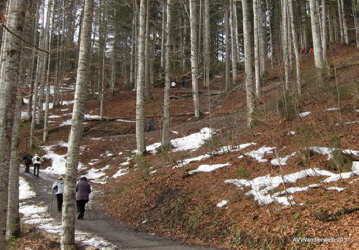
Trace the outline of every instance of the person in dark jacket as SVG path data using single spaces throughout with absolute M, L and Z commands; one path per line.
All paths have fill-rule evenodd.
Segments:
M 85 177 L 81 177 L 79 182 L 77 183 L 76 188 L 76 201 L 78 216 L 77 218 L 79 219 L 83 219 L 84 218 L 85 208 L 86 203 L 89 201 L 89 194 L 91 193 L 91 189 L 90 185 L 87 181 L 87 178 Z
M 30 171 L 30 165 L 32 165 L 32 158 L 33 158 L 31 154 L 27 153 L 25 153 L 22 158 L 22 159 L 24 162 L 25 168 L 25 172 L 29 173 Z

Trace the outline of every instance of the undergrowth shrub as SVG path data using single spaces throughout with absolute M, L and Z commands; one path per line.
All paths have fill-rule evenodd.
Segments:
M 293 94 L 289 93 L 283 93 L 285 94 L 279 96 L 276 100 L 276 103 L 277 111 L 281 116 L 284 120 L 290 121 L 294 120 L 297 116 L 298 112 L 298 106 L 299 102 L 298 97 Z
M 332 145 L 335 149 L 332 154 L 332 158 L 327 162 L 327 169 L 331 170 L 340 171 L 340 172 L 345 171 L 350 171 L 352 166 L 352 161 L 351 156 L 344 153 L 341 149 L 340 137 L 336 136 L 332 137 Z

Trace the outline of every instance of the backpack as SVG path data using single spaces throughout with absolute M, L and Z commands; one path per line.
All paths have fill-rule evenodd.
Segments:
M 37 156 L 36 161 L 40 162 L 41 160 L 39 156 L 38 158 Z

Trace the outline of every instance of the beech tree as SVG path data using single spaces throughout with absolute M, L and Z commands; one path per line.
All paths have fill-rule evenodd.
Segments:
M 20 228 L 19 202 L 19 178 L 20 160 L 19 149 L 21 129 L 21 103 L 22 105 L 21 89 L 18 87 L 18 91 L 15 111 L 16 113 L 14 117 L 13 125 L 11 151 L 11 156 L 9 174 L 8 199 L 7 222 L 6 235 L 8 240 L 14 237 L 19 237 L 21 229 Z M 20 75 L 19 80 L 23 79 Z
M 310 5 L 310 9 L 311 23 L 312 33 L 313 43 L 314 55 L 315 65 L 317 72 L 318 80 L 321 81 L 322 79 L 322 72 L 324 67 L 322 50 L 321 37 L 319 27 L 320 26 L 319 19 L 319 14 L 317 11 L 316 4 L 316 0 L 311 0 L 309 1 Z
M 254 25 L 253 29 L 254 37 L 254 55 L 255 75 L 255 92 L 257 97 L 261 96 L 260 95 L 261 89 L 260 68 L 260 43 L 259 30 L 261 25 L 259 19 L 259 6 L 258 8 L 259 3 L 258 0 L 253 0 L 253 13 Z M 285 32 L 284 29 L 283 32 Z M 283 34 L 286 35 L 286 33 Z
M 75 238 L 75 218 L 76 214 L 75 203 L 75 190 L 77 175 L 78 160 L 80 148 L 80 140 L 82 132 L 82 127 L 83 115 L 85 110 L 86 88 L 87 81 L 89 80 L 88 76 L 91 34 L 92 14 L 94 0 L 85 0 L 84 13 L 82 24 L 80 48 L 76 82 L 75 97 L 72 116 L 71 127 L 68 144 L 67 163 L 65 178 L 64 201 L 62 212 L 62 223 L 61 246 L 61 250 L 72 250 L 76 249 Z
M 198 75 L 197 44 L 197 20 L 196 5 L 196 1 L 194 0 L 189 0 L 190 5 L 190 18 L 191 40 L 191 69 L 192 85 L 192 89 L 193 101 L 195 117 L 199 119 L 200 113 L 199 95 L 198 90 Z
M 245 64 L 245 87 L 246 91 L 247 113 L 247 127 L 251 126 L 252 119 L 252 115 L 254 108 L 253 82 L 253 65 L 251 53 L 252 49 L 252 41 L 250 24 L 249 15 L 249 0 L 242 0 L 243 23 L 244 46 Z
M 16 100 L 18 84 L 20 63 L 21 49 L 22 45 L 20 40 L 5 29 L 3 32 L 1 52 L 0 56 L 1 60 L 0 89 L 0 195 L 1 199 L 0 206 L 0 249 L 5 249 L 5 239 L 8 198 L 8 177 L 11 153 L 12 137 L 12 130 L 15 113 L 13 107 L 16 107 Z M 26 0 L 11 0 L 8 4 L 6 15 L 7 19 L 5 25 L 10 31 L 20 37 L 22 37 L 24 26 L 25 10 Z
M 172 4 L 171 0 L 167 0 L 167 15 L 165 29 L 165 35 L 166 39 L 165 46 L 165 60 L 164 64 L 165 70 L 165 77 L 164 100 L 163 123 L 162 142 L 162 146 L 165 147 L 169 147 L 170 145 L 169 127 L 170 119 L 170 96 L 169 98 L 170 92 L 170 58 L 171 36 L 171 4 Z
M 230 0 L 230 4 L 229 11 L 230 9 L 230 14 L 231 26 L 230 24 L 231 30 L 231 48 L 232 68 L 232 79 L 233 83 L 231 84 L 235 85 L 237 82 L 237 38 L 239 38 L 235 35 L 237 35 L 236 29 L 237 29 L 236 23 L 234 16 L 234 10 L 236 7 L 236 2 L 233 2 L 233 0 Z
M 204 3 L 204 41 L 204 62 L 205 82 L 205 86 L 208 87 L 209 87 L 210 64 L 210 54 L 211 56 L 210 47 L 210 19 L 209 4 L 209 0 L 205 0 Z
M 147 0 L 141 0 L 140 3 L 139 14 L 138 49 L 138 53 L 137 58 L 138 56 L 137 76 L 136 89 L 137 90 L 136 95 L 136 130 L 137 152 L 138 155 L 142 155 L 146 151 L 144 137 L 144 116 L 143 112 L 144 94 L 144 68 L 145 64 L 144 60 L 145 60 L 144 46 L 145 40 L 145 17 L 146 13 L 145 2 Z
M 295 18 L 293 8 L 293 0 L 289 0 L 288 2 L 289 4 L 288 8 L 289 8 L 290 19 L 292 32 L 291 31 L 292 37 L 294 50 L 296 61 L 296 80 L 297 82 L 296 87 L 296 91 L 298 95 L 301 95 L 301 72 L 300 57 L 299 52 L 298 41 L 295 22 Z
M 227 93 L 229 91 L 231 86 L 230 77 L 230 44 L 229 39 L 230 35 L 229 28 L 229 4 L 230 4 L 229 0 L 225 0 L 224 9 L 224 16 L 225 36 L 225 81 L 225 89 Z

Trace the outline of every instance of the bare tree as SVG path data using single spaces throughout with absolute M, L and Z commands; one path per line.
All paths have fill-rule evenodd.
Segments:
M 144 77 L 145 55 L 144 51 L 145 33 L 145 18 L 146 14 L 145 1 L 147 0 L 140 0 L 139 18 L 139 22 L 138 45 L 138 54 L 137 79 L 136 88 L 137 86 L 136 99 L 136 131 L 137 151 L 137 155 L 141 155 L 145 152 L 144 129 L 144 117 L 143 113 L 144 93 Z
M 253 0 L 253 12 L 254 26 L 253 30 L 254 36 L 254 51 L 255 79 L 255 92 L 257 97 L 259 97 L 261 92 L 261 87 L 260 68 L 260 48 L 259 33 L 260 25 L 258 11 L 259 13 L 259 6 L 258 8 L 259 3 L 258 0 Z
M 8 200 L 7 221 L 6 235 L 8 240 L 12 237 L 16 237 L 20 236 L 20 226 L 19 203 L 19 172 L 20 164 L 19 149 L 21 129 L 21 101 L 22 99 L 21 94 L 21 90 L 22 89 L 18 88 L 18 92 L 16 104 L 16 114 L 14 117 L 12 136 L 11 152 L 11 156 L 9 174 Z M 19 76 L 19 83 L 22 77 L 23 76 Z
M 225 36 L 225 81 L 225 89 L 227 93 L 229 91 L 231 86 L 230 77 L 230 41 L 229 36 L 230 38 L 229 23 L 229 0 L 225 0 L 224 9 L 224 16 Z
M 318 75 L 317 75 L 319 80 L 322 80 L 322 73 L 324 66 L 323 60 L 322 49 L 321 39 L 319 27 L 319 16 L 318 18 L 319 13 L 317 11 L 316 4 L 316 0 L 310 0 L 310 8 L 311 24 L 313 41 L 314 53 L 315 65 Z
M 252 119 L 252 115 L 254 108 L 253 82 L 253 65 L 251 53 L 252 49 L 252 41 L 250 24 L 249 15 L 249 5 L 248 7 L 249 1 L 247 0 L 242 0 L 243 23 L 244 46 L 245 62 L 245 83 L 246 89 L 247 111 L 247 127 L 251 126 Z
M 328 41 L 327 36 L 327 30 L 326 13 L 326 5 L 325 0 L 322 0 L 321 3 L 322 11 L 321 15 L 322 13 L 322 42 L 323 58 L 323 62 L 326 68 L 328 62 L 327 61 L 327 45 Z
M 288 1 L 289 5 L 289 10 L 291 26 L 292 30 L 291 35 L 292 33 L 292 38 L 293 42 L 294 50 L 296 61 L 296 74 L 297 86 L 296 91 L 298 95 L 301 95 L 301 72 L 300 57 L 299 53 L 298 40 L 295 23 L 295 18 L 293 8 L 293 0 L 290 0 Z
M 204 3 L 204 41 L 204 57 L 205 77 L 205 86 L 208 87 L 209 87 L 209 82 L 210 64 L 210 53 L 211 55 L 210 48 L 210 21 L 209 4 L 209 0 L 205 0 Z
M 230 4 L 229 11 L 230 9 L 230 14 L 231 26 L 230 24 L 231 30 L 231 48 L 232 68 L 232 83 L 234 86 L 237 82 L 237 74 L 238 76 L 237 69 L 237 42 L 236 29 L 237 29 L 235 20 L 234 15 L 234 8 L 236 8 L 236 2 L 235 2 L 232 0 L 230 0 Z
M 8 203 L 8 178 L 11 153 L 12 135 L 12 129 L 15 113 L 13 107 L 15 107 L 16 103 L 20 63 L 21 49 L 22 45 L 20 40 L 12 34 L 5 30 L 3 33 L 1 51 L 0 58 L 1 56 L 0 93 L 0 195 L 1 199 L 0 206 L 0 249 L 5 249 L 6 216 Z M 23 0 L 13 0 L 9 2 L 6 15 L 7 16 L 6 25 L 9 30 L 15 34 L 21 37 L 24 29 L 25 5 L 27 1 Z
M 283 0 L 281 1 L 282 11 L 282 31 L 281 29 L 282 35 L 282 42 L 283 54 L 284 74 L 285 86 L 285 90 L 288 90 L 289 88 L 289 58 L 288 39 L 288 20 L 287 22 L 288 17 L 287 4 L 287 0 Z
M 198 71 L 197 50 L 197 28 L 196 30 L 197 24 L 196 2 L 195 0 L 189 0 L 190 6 L 190 18 L 191 40 L 191 66 L 192 84 L 193 102 L 194 106 L 195 116 L 197 118 L 199 118 L 200 114 L 199 95 L 198 90 Z
M 51 54 L 47 54 L 47 67 L 46 88 L 46 93 L 45 110 L 44 123 L 43 142 L 46 142 L 48 133 L 48 121 L 49 111 L 50 91 L 50 80 L 51 58 Z M 48 45 L 46 49 L 50 51 L 51 51 L 52 33 L 53 28 L 54 20 L 53 16 L 55 3 L 53 3 L 53 0 L 49 0 L 47 8 L 48 10 L 47 22 L 50 23 L 50 18 L 51 20 L 51 25 L 49 25 L 48 36 Z
M 169 112 L 170 106 L 170 58 L 171 38 L 171 4 L 172 4 L 171 0 L 167 0 L 167 19 L 165 27 L 166 40 L 165 41 L 165 60 L 164 64 L 165 70 L 165 77 L 164 100 L 164 105 L 163 122 L 162 145 L 164 147 L 169 147 L 170 145 L 169 127 L 170 119 L 170 110 Z
M 343 27 L 344 39 L 345 44 L 349 44 L 349 41 L 348 30 L 346 18 L 344 6 L 344 0 L 340 0 L 341 2 L 341 7 L 342 19 Z
M 78 159 L 80 151 L 80 142 L 82 131 L 83 114 L 85 110 L 86 86 L 89 79 L 88 77 L 91 33 L 93 2 L 95 0 L 85 0 L 84 15 L 82 23 L 80 49 L 78 63 L 75 94 L 75 98 L 72 117 L 71 128 L 68 145 L 67 164 L 65 180 L 64 199 L 62 214 L 62 224 L 61 245 L 61 249 L 66 250 L 76 250 L 75 237 L 75 217 L 76 213 L 75 206 L 75 188 L 77 176 Z

